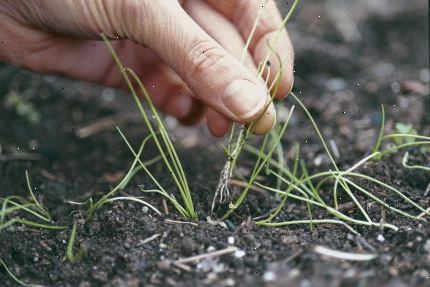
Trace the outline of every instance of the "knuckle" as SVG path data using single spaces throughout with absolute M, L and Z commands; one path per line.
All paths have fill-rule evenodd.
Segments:
M 221 64 L 227 55 L 214 41 L 206 40 L 202 40 L 198 41 L 195 41 L 188 50 L 187 57 L 185 63 L 188 74 L 192 78 L 206 75 L 211 72 L 217 70 L 222 69 L 223 65 Z

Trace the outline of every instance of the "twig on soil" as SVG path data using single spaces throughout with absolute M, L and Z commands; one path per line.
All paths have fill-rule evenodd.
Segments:
M 369 261 L 374 259 L 378 257 L 378 255 L 374 254 L 368 254 L 354 253 L 344 252 L 327 248 L 322 246 L 317 246 L 314 248 L 314 252 L 326 256 L 343 260 L 354 261 Z
M 192 270 L 192 268 L 190 266 L 183 264 L 175 262 L 171 263 L 176 267 L 183 270 L 187 272 L 191 272 Z
M 430 192 L 430 181 L 425 191 L 424 196 L 427 196 Z
M 228 183 L 234 185 L 241 187 L 246 188 L 248 187 L 248 183 L 246 182 L 234 179 L 228 179 Z M 256 186 L 250 186 L 249 189 L 257 192 L 264 193 L 265 191 L 265 190 Z
M 155 234 L 139 242 L 138 245 L 141 246 L 146 244 L 158 238 L 158 237 L 162 234 L 158 233 L 156 234 Z
M 292 261 L 298 257 L 303 253 L 303 250 L 301 249 L 295 252 L 284 260 L 281 261 L 283 262 L 281 263 L 286 264 Z
M 163 198 L 162 201 L 162 203 L 165 215 L 169 215 L 169 211 L 166 200 Z
M 180 224 L 187 224 L 195 226 L 198 226 L 198 224 L 193 222 L 177 221 L 178 220 L 165 219 L 166 224 L 167 223 Z
M 79 138 L 85 138 L 90 137 L 104 131 L 114 129 L 118 125 L 128 122 L 140 122 L 142 116 L 138 113 L 122 113 L 113 115 L 112 115 L 98 119 L 86 125 L 81 127 L 76 130 L 75 135 Z
M 193 263 L 209 257 L 217 257 L 228 254 L 236 252 L 239 248 L 232 246 L 231 246 L 224 249 L 206 253 L 199 255 L 186 258 L 179 259 L 173 262 L 175 264 L 182 264 Z

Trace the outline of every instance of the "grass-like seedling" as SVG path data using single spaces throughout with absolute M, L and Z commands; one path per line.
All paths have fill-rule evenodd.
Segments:
M 18 284 L 22 286 L 29 287 L 43 287 L 40 285 L 26 283 L 21 280 L 15 275 L 14 274 L 9 268 L 4 261 L 0 258 L 0 267 L 3 267 L 7 274 Z
M 425 215 L 430 216 L 430 210 L 422 207 L 398 189 L 371 176 L 357 172 L 360 167 L 372 159 L 380 159 L 385 155 L 395 152 L 402 148 L 414 146 L 430 146 L 430 138 L 425 136 L 405 134 L 395 134 L 384 136 L 383 132 L 378 134 L 377 147 L 372 154 L 359 161 L 347 170 L 340 170 L 336 164 L 325 140 L 311 114 L 300 100 L 292 93 L 292 97 L 302 108 L 312 124 L 329 158 L 334 169 L 309 175 L 305 164 L 301 160 L 302 172 L 298 176 L 298 166 L 299 156 L 296 150 L 295 162 L 292 169 L 272 158 L 268 162 L 268 173 L 277 179 L 283 181 L 287 187 L 285 190 L 269 186 L 256 182 L 255 185 L 261 189 L 281 195 L 281 201 L 278 207 L 264 219 L 259 219 L 256 224 L 266 226 L 282 226 L 298 224 L 341 224 L 353 232 L 358 233 L 351 225 L 357 225 L 381 227 L 397 230 L 397 226 L 384 222 L 377 222 L 371 219 L 369 215 L 356 197 L 355 193 L 360 193 L 385 209 L 390 211 L 415 220 L 423 220 Z M 385 189 L 397 196 L 419 212 L 418 216 L 399 209 L 391 205 L 361 185 L 360 181 L 365 181 Z M 285 205 L 288 198 L 305 203 L 307 207 L 309 219 L 278 222 L 273 222 Z M 339 211 L 338 196 L 341 189 L 350 199 L 361 213 L 360 218 L 355 218 Z M 404 137 L 417 139 L 421 141 L 408 142 L 392 145 L 385 149 L 381 149 L 385 140 L 395 137 Z M 332 218 L 316 220 L 312 218 L 311 208 L 320 208 L 326 211 Z M 246 144 L 245 149 L 255 155 L 257 159 L 269 155 L 269 153 L 264 153 L 264 149 L 259 150 Z M 326 200 L 327 189 L 331 190 L 333 198 L 332 203 Z
M 292 115 L 294 110 L 294 105 L 289 114 L 287 119 L 283 125 L 279 133 L 276 134 L 276 139 L 272 142 L 274 142 L 270 148 L 268 154 L 263 154 L 267 146 L 268 141 L 270 134 L 266 135 L 264 138 L 263 143 L 258 154 L 257 160 L 255 164 L 249 180 L 245 188 L 235 202 L 229 205 L 229 209 L 226 214 L 221 219 L 225 219 L 231 215 L 234 211 L 236 209 L 242 204 L 248 194 L 250 188 L 254 183 L 256 179 L 261 172 L 267 165 L 267 164 L 272 157 L 275 150 L 282 138 L 287 128 Z
M 19 196 L 11 196 L 4 198 L 0 198 L 1 209 L 0 210 L 0 231 L 14 224 L 21 224 L 36 228 L 49 229 L 63 229 L 67 227 L 52 225 L 52 219 L 46 208 L 36 199 L 29 178 L 27 170 L 26 172 L 26 177 L 27 185 L 31 199 L 31 201 Z M 35 218 L 31 220 L 22 218 L 18 215 L 24 215 L 26 217 Z
M 193 219 L 197 219 L 197 215 L 194 209 L 191 193 L 186 176 L 179 158 L 168 132 L 148 93 L 140 79 L 134 71 L 124 66 L 106 36 L 103 34 L 101 35 L 107 46 L 133 97 L 148 130 L 149 134 L 143 141 L 138 151 L 135 150 L 121 129 L 117 126 L 117 130 L 131 152 L 134 158 L 134 162 L 125 176 L 120 183 L 93 205 L 92 200 L 88 201 L 89 207 L 87 219 L 91 220 L 94 211 L 106 203 L 118 200 L 129 200 L 141 203 L 147 206 L 159 214 L 161 213 L 155 207 L 138 197 L 118 197 L 112 198 L 117 192 L 125 188 L 129 181 L 138 171 L 143 170 L 149 177 L 155 185 L 156 189 L 142 191 L 160 194 L 168 200 L 183 217 Z M 148 166 L 159 160 L 162 160 L 173 180 L 181 196 L 182 202 L 178 201 L 173 194 L 168 193 L 155 176 L 149 171 Z M 149 140 L 154 142 L 159 152 L 159 156 L 150 161 L 144 162 L 141 158 L 144 148 Z M 148 105 L 148 109 L 144 108 L 135 86 L 136 85 Z M 80 203 L 70 202 L 77 204 L 84 204 L 88 202 Z
M 57 226 L 52 224 L 53 222 L 48 210 L 36 199 L 29 177 L 27 170 L 25 174 L 27 186 L 31 200 L 18 196 L 11 196 L 4 198 L 0 198 L 1 209 L 0 210 L 0 232 L 9 227 L 16 224 L 20 224 L 35 228 L 54 230 L 59 230 L 67 228 L 66 226 Z M 16 277 L 6 264 L 2 258 L 0 258 L 0 267 L 3 267 L 8 275 L 19 285 L 31 287 L 40 287 L 40 285 L 28 284 Z M 24 215 L 26 219 L 20 217 Z
M 158 214 L 161 214 L 154 206 L 140 198 L 130 196 L 112 197 L 122 190 L 126 188 L 129 182 L 143 167 L 147 168 L 161 159 L 161 156 L 157 156 L 150 160 L 143 162 L 139 160 L 147 143 L 151 139 L 152 135 L 148 135 L 143 141 L 137 153 L 138 154 L 132 154 L 135 158 L 128 171 L 120 182 L 100 199 L 94 204 L 91 198 L 85 202 L 81 203 L 70 201 L 67 202 L 77 205 L 89 205 L 87 212 L 87 220 L 89 223 L 92 219 L 94 212 L 102 206 L 110 202 L 121 200 L 125 200 L 134 201 L 142 204 L 147 206 Z
M 243 125 L 237 126 L 237 124 L 233 124 L 230 134 L 228 144 L 225 149 L 227 154 L 227 160 L 221 172 L 220 177 L 212 204 L 212 210 L 213 212 L 217 203 L 222 203 L 228 198 L 230 193 L 228 185 L 228 181 L 232 176 L 238 158 L 257 120 L 247 126 Z M 269 91 L 271 94 L 271 100 L 266 107 L 267 110 L 277 92 L 282 74 L 282 69 L 285 61 L 281 59 L 279 55 L 274 48 L 279 40 L 283 30 L 300 1 L 299 0 L 295 0 L 292 5 L 289 11 L 283 20 L 274 38 L 267 42 L 269 50 L 265 58 L 258 66 L 258 77 L 261 77 L 267 67 L 267 73 L 266 84 L 269 84 L 268 81 L 270 74 L 270 66 L 266 65 L 271 55 L 275 55 L 278 59 L 280 67 L 273 81 L 269 86 Z M 255 32 L 260 20 L 261 14 L 268 1 L 267 0 L 263 3 L 262 7 L 255 20 L 253 28 L 246 42 L 242 55 L 241 61 L 243 62 L 245 54 L 254 36 Z M 222 217 L 224 218 L 228 217 L 235 208 L 243 201 L 242 197 L 246 196 L 247 192 L 246 190 L 234 204 L 230 204 L 230 210 Z
M 72 263 L 76 263 L 74 262 L 80 261 L 84 253 L 85 249 L 81 247 L 77 252 L 78 253 L 74 253 L 73 249 L 77 234 L 76 230 L 77 228 L 76 222 L 74 222 L 72 228 L 70 237 L 67 246 L 66 253 L 67 259 Z

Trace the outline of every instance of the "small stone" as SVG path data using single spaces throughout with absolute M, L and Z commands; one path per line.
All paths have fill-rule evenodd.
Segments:
M 193 254 L 197 247 L 197 245 L 193 239 L 189 237 L 184 237 L 180 242 L 178 248 L 179 246 L 179 250 L 183 255 L 187 256 L 191 256 Z
M 207 249 L 207 252 L 211 252 L 216 250 L 215 247 L 211 246 L 210 245 Z
M 378 241 L 380 242 L 384 242 L 385 240 L 384 236 L 381 234 L 379 234 L 377 238 Z
M 169 270 L 171 267 L 171 262 L 167 260 L 163 260 L 157 263 L 157 268 L 159 268 L 161 270 Z
M 235 238 L 233 236 L 229 236 L 227 240 L 228 242 L 228 244 L 233 245 L 235 242 Z
M 245 251 L 241 250 L 237 250 L 234 252 L 234 256 L 237 258 L 241 258 L 245 256 L 246 255 Z
M 270 282 L 275 281 L 277 277 L 275 273 L 272 271 L 266 271 L 263 276 L 263 280 L 266 282 Z

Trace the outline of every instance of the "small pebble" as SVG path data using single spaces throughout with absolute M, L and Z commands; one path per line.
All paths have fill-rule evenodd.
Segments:
M 270 282 L 275 281 L 277 277 L 275 273 L 272 271 L 266 271 L 263 276 L 263 280 L 266 282 Z
M 234 256 L 237 258 L 241 258 L 245 256 L 246 255 L 245 251 L 241 250 L 238 250 L 234 252 Z
M 236 284 L 235 280 L 233 278 L 229 278 L 225 280 L 225 285 L 228 286 L 235 286 Z
M 383 235 L 381 234 L 379 234 L 377 238 L 378 241 L 383 242 L 385 241 L 385 239 Z
M 228 240 L 228 244 L 233 245 L 235 242 L 235 238 L 233 236 L 229 236 L 227 242 Z

